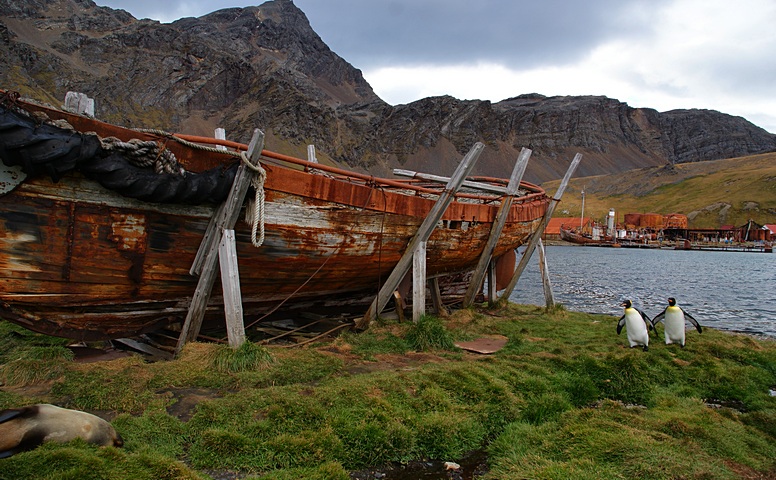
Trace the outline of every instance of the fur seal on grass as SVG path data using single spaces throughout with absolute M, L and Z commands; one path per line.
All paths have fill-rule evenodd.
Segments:
M 637 346 L 641 346 L 645 352 L 648 350 L 649 340 L 648 330 L 654 327 L 649 317 L 642 311 L 632 306 L 631 300 L 626 300 L 620 305 L 626 308 L 623 315 L 619 320 L 617 326 L 617 335 L 621 333 L 623 326 L 626 326 L 627 336 L 631 348 Z
M 38 404 L 19 408 L 0 411 L 0 458 L 6 458 L 20 452 L 31 450 L 47 441 L 66 442 L 79 438 L 83 439 L 88 442 L 102 446 L 112 446 L 119 447 L 123 446 L 123 440 L 110 423 L 99 417 L 85 412 L 67 409 L 48 404 Z
M 695 318 L 676 304 L 675 298 L 669 296 L 668 301 L 668 306 L 652 320 L 653 326 L 664 320 L 665 330 L 665 344 L 677 343 L 684 349 L 686 339 L 685 326 L 685 320 L 689 321 L 696 329 L 700 333 L 702 333 L 702 328 Z

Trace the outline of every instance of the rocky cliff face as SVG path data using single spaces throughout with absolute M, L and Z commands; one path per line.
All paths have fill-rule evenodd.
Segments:
M 229 138 L 247 142 L 254 127 L 265 129 L 268 148 L 301 155 L 307 144 L 315 144 L 320 159 L 328 159 L 377 175 L 387 175 L 394 166 L 447 175 L 476 140 L 488 146 L 475 169 L 476 174 L 508 176 L 522 146 L 534 150 L 526 178 L 536 182 L 561 177 L 575 152 L 585 155 L 577 175 L 605 174 L 648 166 L 734 157 L 776 149 L 776 137 L 740 118 L 709 110 L 680 110 L 662 113 L 649 109 L 636 109 L 607 97 L 546 97 L 534 94 L 522 95 L 496 103 L 437 97 L 393 107 L 379 99 L 357 69 L 332 52 L 311 28 L 305 15 L 289 0 L 274 0 L 257 7 L 224 9 L 199 18 L 187 18 L 168 24 L 136 19 L 124 11 L 97 6 L 89 0 L 0 0 L 0 51 L 4 63 L 0 76 L 0 88 L 18 91 L 24 95 L 59 105 L 67 91 L 80 91 L 97 100 L 97 118 L 132 127 L 153 127 L 211 136 L 215 127 L 225 127 Z

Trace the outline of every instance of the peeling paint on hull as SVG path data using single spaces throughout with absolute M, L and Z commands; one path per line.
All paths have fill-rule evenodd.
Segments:
M 125 198 L 74 172 L 55 183 L 45 178 L 29 178 L 0 198 L 0 317 L 50 335 L 89 340 L 133 336 L 184 320 L 198 279 L 188 273 L 215 207 L 149 203 Z M 326 302 L 369 302 L 402 254 L 436 199 L 393 191 L 388 188 L 285 167 L 270 159 L 262 159 L 267 172 L 264 245 L 256 249 L 250 242 L 251 226 L 240 219 L 235 227 L 243 305 L 246 321 L 285 302 L 285 306 Z M 429 277 L 461 273 L 473 269 L 486 242 L 499 202 L 457 201 L 450 206 L 427 243 L 427 270 Z M 540 222 L 550 200 L 539 187 L 531 186 L 533 193 L 516 200 L 494 253 L 495 258 L 524 243 Z M 208 152 L 191 152 L 176 144 L 170 146 L 188 170 L 199 171 L 234 160 L 226 155 Z M 206 320 L 223 321 L 223 302 L 217 281 L 206 314 Z M 106 134 L 140 135 L 114 128 Z M 88 127 L 99 132 L 98 123 L 92 120 Z M 87 120 L 67 118 L 73 125 Z

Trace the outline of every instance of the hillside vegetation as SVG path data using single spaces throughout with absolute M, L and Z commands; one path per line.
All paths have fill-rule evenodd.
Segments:
M 762 224 L 776 223 L 776 152 L 731 159 L 651 167 L 609 175 L 576 178 L 572 179 L 556 212 L 556 216 L 579 216 L 582 208 L 581 191 L 585 192 L 585 216 L 603 220 L 610 208 L 614 208 L 620 221 L 625 213 L 680 213 L 689 216 L 691 228 L 716 228 L 724 224 L 743 225 L 750 219 Z M 551 193 L 558 189 L 559 180 L 542 184 L 544 188 Z
M 189 343 L 178 360 L 150 363 L 138 355 L 94 363 L 78 363 L 62 340 L 35 334 L 0 321 L 0 409 L 42 401 L 94 412 L 109 418 L 125 442 L 124 448 L 97 448 L 81 441 L 48 445 L 0 461 L 0 479 L 40 478 L 63 479 L 235 479 L 239 478 L 340 480 L 408 477 L 354 476 L 353 472 L 417 460 L 457 461 L 473 450 L 486 453 L 488 471 L 473 478 L 508 479 L 771 479 L 776 475 L 776 396 L 776 345 L 775 341 L 705 329 L 701 335 L 690 331 L 686 348 L 664 344 L 656 336 L 648 351 L 627 348 L 625 336 L 615 334 L 616 317 L 512 305 L 496 310 L 463 310 L 444 320 L 426 316 L 417 324 L 380 321 L 364 333 L 346 333 L 335 340 L 301 348 L 263 347 L 248 342 L 236 351 L 223 344 Z M 493 355 L 480 355 L 459 350 L 452 343 L 490 335 L 507 337 L 507 346 Z

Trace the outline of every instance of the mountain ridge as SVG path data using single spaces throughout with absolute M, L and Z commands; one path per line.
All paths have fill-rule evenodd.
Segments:
M 307 144 L 315 144 L 319 159 L 383 177 L 398 167 L 447 175 L 476 140 L 487 144 L 474 173 L 484 175 L 507 177 L 522 146 L 534 150 L 525 179 L 538 183 L 562 176 L 575 152 L 585 155 L 577 174 L 583 176 L 620 172 L 636 168 L 743 156 L 776 150 L 776 136 L 741 118 L 710 110 L 675 110 L 662 113 L 600 96 L 546 96 L 526 93 L 501 101 L 459 100 L 449 96 L 431 97 L 392 107 L 377 96 L 359 71 L 331 50 L 313 30 L 305 14 L 289 0 L 273 0 L 258 6 L 219 10 L 197 18 L 183 18 L 168 24 L 134 17 L 125 11 L 97 6 L 90 0 L 1 0 L 0 5 L 0 50 L 7 65 L 0 74 L 0 86 L 49 103 L 61 102 L 67 90 L 80 91 L 96 99 L 99 119 L 132 127 L 151 127 L 211 136 L 215 127 L 225 127 L 228 137 L 246 143 L 254 127 L 266 130 L 268 148 L 289 152 L 302 152 Z

